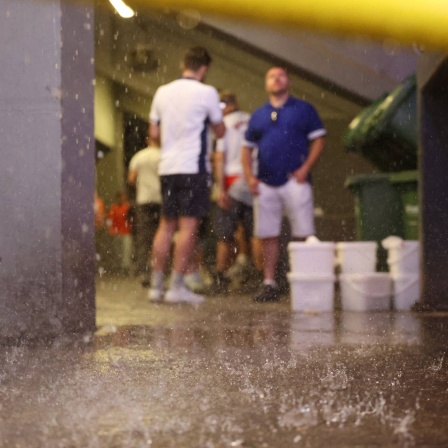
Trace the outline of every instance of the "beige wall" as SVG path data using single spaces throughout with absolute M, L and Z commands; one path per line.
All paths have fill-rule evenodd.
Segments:
M 113 83 L 107 78 L 97 74 L 95 82 L 95 94 L 94 98 L 95 116 L 94 123 L 95 135 L 95 139 L 99 141 L 107 146 L 111 147 L 115 147 L 115 111 L 113 87 Z
M 107 206 L 113 201 L 117 191 L 121 191 L 124 187 L 124 173 L 122 143 L 122 110 L 117 102 L 116 87 L 112 81 L 107 78 L 97 74 L 95 85 L 95 139 L 109 147 L 111 151 L 96 161 L 96 187 L 99 195 L 105 202 Z

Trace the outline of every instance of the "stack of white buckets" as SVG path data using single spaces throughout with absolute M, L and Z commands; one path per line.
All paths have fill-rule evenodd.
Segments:
M 334 288 L 336 277 L 334 273 L 335 265 L 338 267 L 342 309 L 352 311 L 369 311 L 390 310 L 392 296 L 393 305 L 396 310 L 409 310 L 419 298 L 419 250 L 417 241 L 404 241 L 394 236 L 383 241 L 383 245 L 388 251 L 389 273 L 375 272 L 377 259 L 377 242 L 320 242 L 315 239 L 311 242 L 291 242 L 288 246 L 289 258 L 291 270 L 288 274 L 291 293 L 291 306 L 294 311 L 312 311 L 325 312 L 332 311 L 334 307 Z
M 390 307 L 390 301 L 392 285 L 391 277 L 389 273 L 384 273 L 376 272 L 377 256 L 377 243 L 369 241 L 365 242 L 357 241 L 355 242 L 342 242 L 337 244 L 337 261 L 340 271 L 339 279 L 341 294 L 341 305 L 344 310 L 357 311 L 371 311 L 388 310 Z
M 292 242 L 288 244 L 289 259 L 291 272 L 288 273 L 288 280 L 290 284 L 291 298 L 291 303 L 293 311 L 316 311 L 323 312 L 332 311 L 334 307 L 334 284 L 336 278 L 334 272 L 334 259 L 335 243 L 331 242 L 324 242 L 315 241 L 311 242 Z

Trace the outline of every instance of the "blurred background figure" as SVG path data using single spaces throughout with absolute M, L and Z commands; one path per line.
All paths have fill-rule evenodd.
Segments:
M 139 276 L 143 287 L 149 287 L 150 279 L 149 272 L 151 248 L 153 240 L 159 224 L 161 205 L 161 195 L 160 178 L 158 172 L 160 160 L 160 150 L 157 144 L 154 140 L 149 140 L 149 146 L 137 152 L 132 158 L 130 162 L 127 180 L 129 185 L 136 187 L 136 199 L 134 228 L 136 240 L 136 272 Z
M 105 226 L 105 220 L 106 216 L 105 211 L 105 206 L 104 202 L 98 195 L 96 191 L 95 190 L 94 197 L 94 221 L 95 229 L 103 229 Z
M 131 224 L 129 220 L 129 215 L 130 205 L 124 192 L 118 192 L 116 195 L 116 200 L 109 209 L 106 222 L 109 234 L 113 237 L 114 245 L 114 253 L 117 258 L 117 270 L 129 275 L 132 265 L 132 247 Z
M 96 263 L 97 271 L 100 275 L 105 272 L 104 261 L 103 257 L 108 251 L 106 224 L 106 209 L 104 201 L 98 195 L 97 191 L 95 191 L 94 196 L 94 215 L 95 237 L 95 243 Z
M 261 242 L 259 238 L 255 237 L 254 232 L 253 197 L 244 178 L 238 178 L 228 190 L 229 197 L 233 200 L 229 211 L 238 222 L 237 238 L 238 244 L 238 254 L 234 263 L 225 273 L 226 277 L 233 280 L 240 292 L 252 292 L 253 289 L 258 286 L 263 277 L 263 250 Z
M 233 184 L 241 178 L 243 173 L 241 161 L 241 151 L 244 141 L 245 134 L 250 117 L 248 113 L 240 111 L 236 95 L 229 91 L 224 90 L 220 95 L 221 107 L 223 111 L 226 134 L 217 141 L 214 159 L 214 169 L 215 181 L 218 192 L 217 197 L 217 205 L 214 223 L 214 230 L 218 240 L 216 252 L 216 271 L 213 277 L 213 281 L 209 291 L 210 294 L 222 294 L 228 292 L 230 280 L 225 274 L 235 260 L 235 255 L 238 251 L 238 262 L 233 269 L 233 274 L 240 273 L 242 267 L 247 265 L 248 246 L 246 242 L 247 234 L 252 229 L 252 208 L 244 210 L 245 205 L 232 199 L 229 195 L 229 190 Z M 240 227 L 237 233 L 238 224 L 245 224 Z

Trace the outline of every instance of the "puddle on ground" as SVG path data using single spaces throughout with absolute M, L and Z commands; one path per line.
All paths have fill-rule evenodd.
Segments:
M 150 313 L 153 324 L 119 325 L 119 317 L 102 326 L 92 338 L 82 338 L 75 342 L 63 339 L 47 345 L 4 347 L 0 354 L 0 447 L 195 447 L 293 447 L 448 446 L 448 371 L 446 358 L 448 317 L 417 315 L 409 313 L 359 313 L 293 314 L 280 305 L 266 308 L 233 302 L 222 304 L 216 301 L 196 311 L 139 305 Z M 170 312 L 176 317 L 169 322 Z

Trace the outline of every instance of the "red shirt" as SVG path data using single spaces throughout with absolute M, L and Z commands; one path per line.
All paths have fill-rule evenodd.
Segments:
M 107 221 L 109 233 L 111 235 L 127 235 L 131 233 L 131 225 L 127 218 L 127 216 L 130 206 L 129 202 L 125 202 L 121 204 L 112 204 L 109 210 L 108 215 L 108 221 Z

